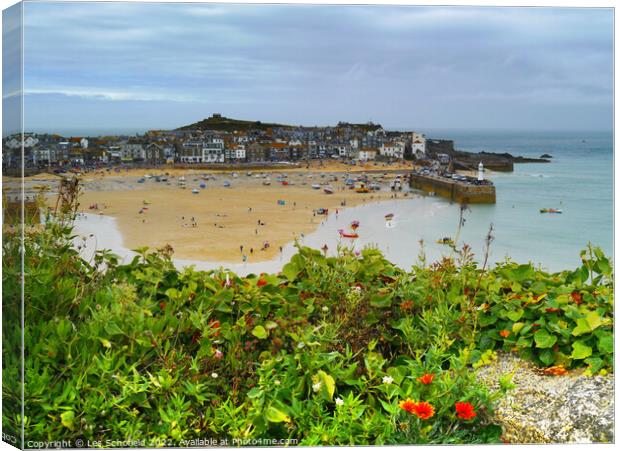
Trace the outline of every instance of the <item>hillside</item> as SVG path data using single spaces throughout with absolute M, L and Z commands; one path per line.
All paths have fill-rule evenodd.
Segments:
M 253 129 L 264 130 L 271 128 L 291 127 L 293 126 L 273 123 L 264 123 L 260 121 L 251 121 L 228 118 L 218 114 L 214 114 L 210 117 L 202 120 L 195 123 L 177 128 L 176 130 L 217 130 L 224 131 L 247 130 Z

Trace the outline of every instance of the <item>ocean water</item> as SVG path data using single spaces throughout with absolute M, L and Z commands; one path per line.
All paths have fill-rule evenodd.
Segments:
M 590 243 L 603 249 L 608 256 L 613 257 L 613 146 L 611 133 L 559 133 L 541 132 L 523 133 L 446 131 L 427 131 L 427 137 L 453 139 L 458 149 L 472 151 L 508 152 L 517 155 L 537 157 L 545 153 L 553 156 L 551 163 L 517 164 L 513 173 L 489 173 L 489 177 L 496 185 L 497 201 L 495 205 L 471 205 L 464 214 L 465 220 L 458 244 L 468 243 L 480 262 L 483 255 L 485 237 L 492 223 L 494 239 L 490 248 L 490 263 L 498 262 L 507 258 L 520 263 L 530 262 L 551 271 L 577 268 L 580 263 L 579 253 Z M 382 250 L 388 259 L 404 269 L 409 269 L 416 260 L 423 246 L 428 262 L 450 254 L 450 249 L 436 242 L 441 236 L 455 237 L 459 220 L 459 206 L 439 197 L 413 196 L 408 199 L 373 203 L 346 209 L 337 216 L 332 213 L 317 230 L 301 239 L 301 244 L 317 248 L 327 244 L 330 254 L 334 254 L 339 246 L 347 246 L 358 250 L 366 246 L 375 246 Z M 90 248 L 109 248 L 128 259 L 132 254 L 122 247 L 122 240 L 113 220 L 91 218 L 77 222 L 78 231 L 87 236 L 92 233 Z M 213 269 L 223 266 L 241 274 L 278 271 L 296 251 L 293 242 L 284 246 L 282 255 L 271 261 L 227 264 L 182 260 L 176 262 L 179 267 L 195 265 L 197 269 Z M 337 230 L 346 228 L 354 220 L 360 221 L 359 239 L 340 239 Z M 539 208 L 561 208 L 563 214 L 540 214 Z M 386 213 L 394 213 L 394 220 L 387 223 L 384 218 Z

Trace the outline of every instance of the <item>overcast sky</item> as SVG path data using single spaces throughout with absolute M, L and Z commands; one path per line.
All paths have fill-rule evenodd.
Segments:
M 585 9 L 347 6 L 66 3 L 26 3 L 24 8 L 25 42 L 24 90 L 26 128 L 41 131 L 85 130 L 117 131 L 177 127 L 208 117 L 214 112 L 237 118 L 307 125 L 329 125 L 340 121 L 376 121 L 388 128 L 567 129 L 612 129 L 612 60 L 613 14 L 611 9 Z

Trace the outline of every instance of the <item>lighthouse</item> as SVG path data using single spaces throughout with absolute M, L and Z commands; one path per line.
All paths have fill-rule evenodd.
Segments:
M 478 166 L 478 181 L 484 181 L 484 167 L 482 162 L 480 162 Z

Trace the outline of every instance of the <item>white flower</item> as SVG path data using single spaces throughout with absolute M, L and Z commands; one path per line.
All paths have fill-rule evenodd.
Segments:
M 341 406 L 345 403 L 344 402 L 341 398 L 336 398 L 335 402 L 337 404 L 335 405 Z
M 318 382 L 314 384 L 313 383 L 312 388 L 314 392 L 318 392 L 321 388 L 322 385 L 321 382 Z
M 383 383 L 388 385 L 393 383 L 393 378 L 389 376 L 384 376 L 382 380 Z
M 323 312 L 328 312 L 329 310 L 330 309 L 326 306 L 323 306 L 322 309 Z
M 303 342 L 299 342 L 297 346 L 298 349 L 302 349 L 305 345 Z
M 215 379 L 216 378 L 218 378 L 218 374 L 216 372 L 212 372 L 214 373 L 211 373 L 211 377 Z
M 274 384 L 279 386 L 281 383 L 281 381 L 280 380 L 276 380 L 275 379 Z

